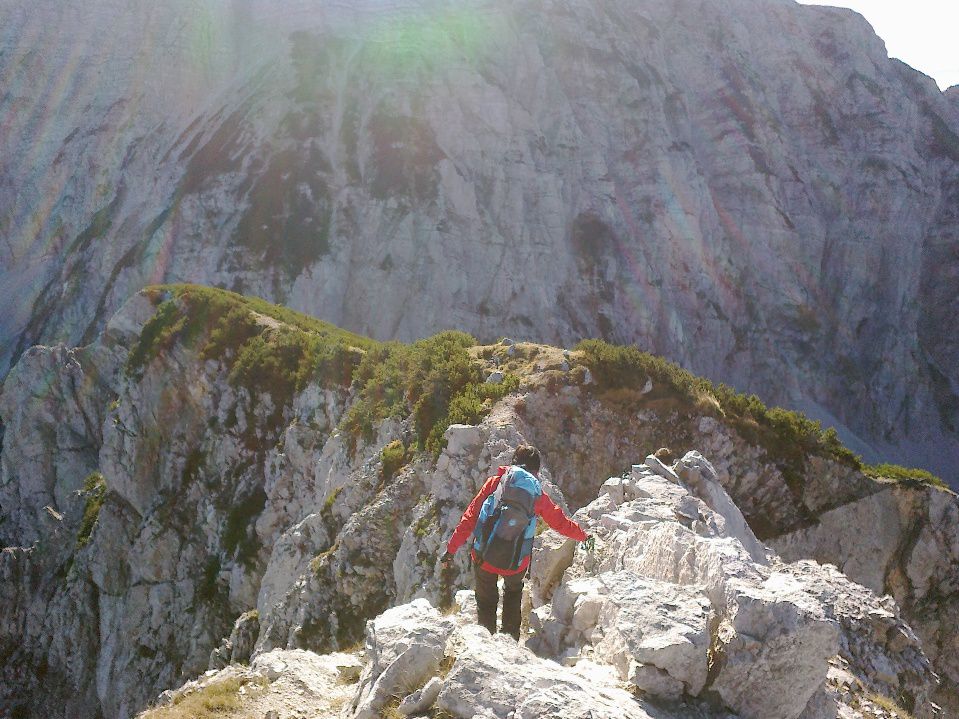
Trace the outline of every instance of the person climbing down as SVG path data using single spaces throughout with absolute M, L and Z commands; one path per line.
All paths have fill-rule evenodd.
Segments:
M 542 517 L 551 528 L 569 538 L 585 542 L 588 537 L 581 527 L 563 512 L 544 491 L 537 477 L 540 467 L 540 454 L 533 446 L 521 445 L 515 451 L 510 466 L 501 466 L 486 482 L 470 503 L 448 542 L 446 551 L 441 560 L 444 567 L 449 568 L 455 554 L 471 534 L 473 538 L 471 553 L 474 569 L 478 623 L 495 634 L 497 609 L 499 601 L 498 578 L 504 577 L 503 607 L 501 631 L 519 639 L 523 582 L 530 564 L 537 516 Z

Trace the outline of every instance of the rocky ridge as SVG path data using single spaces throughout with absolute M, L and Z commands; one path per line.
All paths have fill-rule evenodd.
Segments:
M 3 133 L 0 137 L 0 296 L 8 309 L 0 319 L 0 375 L 33 344 L 87 344 L 134 291 L 154 282 L 198 281 L 264 296 L 376 338 L 410 340 L 452 325 L 487 339 L 503 334 L 564 345 L 590 335 L 647 348 L 694 371 L 835 424 L 856 452 L 928 468 L 955 482 L 959 346 L 948 329 L 956 312 L 959 137 L 955 93 L 940 93 L 932 80 L 892 59 L 866 22 L 853 12 L 777 0 L 691 1 L 655 0 L 488 0 L 218 1 L 9 0 L 0 6 Z
M 491 470 L 524 438 L 540 446 L 549 463 L 543 477 L 550 492 L 595 527 L 603 542 L 588 566 L 544 535 L 531 595 L 545 656 L 588 659 L 595 646 L 624 657 L 605 680 L 621 698 L 623 673 L 666 701 L 712 702 L 710 691 L 747 713 L 750 705 L 701 670 L 702 657 L 684 666 L 648 659 L 642 638 L 598 634 L 575 614 L 576 596 L 615 623 L 609 597 L 634 591 L 622 572 L 638 573 L 640 586 L 676 585 L 677 605 L 699 611 L 688 646 L 713 651 L 712 633 L 702 634 L 704 618 L 725 617 L 728 656 L 755 658 L 736 623 L 757 620 L 744 598 L 768 589 L 778 617 L 809 633 L 811 658 L 793 702 L 808 705 L 825 677 L 847 677 L 844 686 L 889 696 L 921 715 L 927 696 L 949 709 L 955 700 L 956 672 L 944 618 L 956 609 L 946 590 L 955 579 L 954 495 L 940 489 L 878 483 L 827 457 L 811 457 L 797 486 L 767 449 L 750 443 L 701 404 L 685 405 L 656 388 L 642 395 L 602 387 L 570 354 L 524 345 L 500 346 L 489 361 L 475 355 L 489 376 L 521 361 L 530 368 L 517 391 L 494 405 L 480 425 L 450 427 L 438 458 L 411 452 L 397 471 L 385 472 L 385 447 L 416 445 L 413 417 L 380 420 L 370 438 L 342 431 L 343 418 L 359 399 L 337 372 L 310 374 L 286 402 L 280 375 L 298 360 L 279 354 L 253 388 L 231 379 L 232 350 L 218 357 L 207 352 L 211 328 L 197 334 L 167 317 L 180 334 L 157 335 L 157 318 L 177 306 L 148 291 L 132 299 L 93 345 L 79 349 L 37 347 L 26 353 L 3 387 L 0 412 L 8 426 L 0 458 L 0 534 L 2 702 L 25 715 L 131 716 L 165 690 L 215 668 L 277 651 L 301 649 L 323 654 L 349 646 L 363 635 L 369 619 L 421 597 L 442 605 L 470 581 L 463 557 L 453 577 L 443 578 L 435 560 L 464 506 Z M 827 549 L 815 531 L 839 533 L 835 562 L 854 580 L 864 565 L 855 559 L 861 536 L 842 533 L 841 515 L 892 498 L 910 498 L 911 516 L 887 554 L 892 568 L 876 591 L 903 595 L 903 612 L 831 570 L 809 563 L 782 566 L 761 544 L 781 542 L 792 557 L 814 557 Z M 700 447 L 712 464 L 690 455 L 675 473 L 652 460 L 624 478 L 603 483 L 636 449 L 666 445 Z M 259 308 L 249 340 L 270 342 L 286 333 L 314 337 Z M 702 564 L 677 565 L 669 535 L 702 548 Z M 151 336 L 160 350 L 130 363 Z M 655 497 L 639 497 L 636 483 L 654 483 Z M 575 584 L 598 573 L 602 586 Z M 706 572 L 718 545 L 717 573 Z M 937 690 L 927 660 L 943 678 Z M 748 525 L 762 526 L 761 541 Z M 771 656 L 784 647 L 770 641 Z
M 673 717 L 877 717 L 864 709 L 871 692 L 906 700 L 919 718 L 938 715 L 929 699 L 937 681 L 915 635 L 900 618 L 895 603 L 853 583 L 833 569 L 807 561 L 785 565 L 753 536 L 704 457 L 693 451 L 672 469 L 653 460 L 603 484 L 599 498 L 577 512 L 577 518 L 597 533 L 596 552 L 583 553 L 549 530 L 541 536 L 530 584 L 530 635 L 518 644 L 502 634 L 495 637 L 476 625 L 472 591 L 457 592 L 453 614 L 442 614 L 423 597 L 390 609 L 367 623 L 363 671 L 337 716 L 364 719 L 388 716 L 553 718 L 666 719 Z M 284 680 L 306 660 L 338 667 L 341 675 L 355 667 L 355 660 L 302 653 L 297 658 L 276 649 L 253 660 L 249 676 Z M 244 671 L 231 667 L 161 698 L 161 708 L 144 714 L 142 719 L 161 719 L 163 706 Z M 450 429 L 452 436 L 475 428 L 459 427 Z M 279 717 L 301 715 L 293 709 Z

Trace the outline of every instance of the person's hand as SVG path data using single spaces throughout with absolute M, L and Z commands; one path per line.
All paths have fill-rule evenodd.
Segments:
M 444 569 L 451 568 L 454 557 L 454 555 L 447 550 L 443 555 L 441 559 L 441 564 Z
M 583 542 L 584 549 L 588 552 L 593 552 L 595 545 L 595 538 L 592 534 L 588 534 Z

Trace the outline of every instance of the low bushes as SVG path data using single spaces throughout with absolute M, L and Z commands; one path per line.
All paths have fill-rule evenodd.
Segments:
M 82 491 L 85 498 L 85 505 L 76 542 L 78 548 L 85 547 L 89 542 L 94 528 L 98 519 L 101 508 L 105 500 L 107 489 L 105 480 L 102 474 L 98 472 L 93 472 L 85 480 Z
M 866 474 L 874 478 L 903 482 L 916 482 L 942 488 L 948 488 L 945 482 L 937 476 L 925 470 L 884 463 L 876 465 L 867 465 L 862 469 Z
M 228 366 L 231 385 L 246 387 L 254 398 L 258 393 L 269 392 L 277 405 L 284 405 L 311 380 L 316 379 L 326 386 L 350 384 L 353 371 L 362 358 L 363 350 L 375 346 L 375 342 L 316 319 L 264 301 L 213 288 L 193 285 L 167 285 L 147 288 L 143 292 L 159 302 L 156 313 L 146 324 L 127 361 L 126 369 L 128 376 L 139 377 L 148 364 L 177 343 L 198 346 L 201 358 L 220 360 Z
M 487 414 L 493 402 L 517 388 L 519 379 L 510 376 L 497 384 L 486 384 L 479 364 L 466 351 L 475 344 L 474 338 L 462 332 L 448 331 L 411 344 L 387 343 L 368 352 L 353 375 L 358 389 L 357 399 L 343 422 L 343 427 L 354 436 L 371 440 L 376 423 L 390 417 L 402 418 L 412 415 L 418 449 L 438 454 L 444 446 L 443 434 L 449 425 L 455 423 L 477 423 Z
M 259 395 L 269 393 L 275 409 L 273 418 L 277 424 L 297 393 L 313 380 L 325 386 L 349 386 L 354 382 L 358 398 L 343 421 L 343 428 L 356 437 L 372 438 L 375 425 L 386 418 L 413 416 L 417 449 L 438 453 L 442 450 L 444 432 L 451 422 L 475 423 L 482 420 L 496 400 L 517 389 L 520 380 L 510 374 L 499 384 L 486 384 L 480 366 L 466 351 L 476 343 L 470 335 L 452 330 L 411 344 L 379 343 L 277 305 L 214 288 L 192 285 L 163 285 L 142 291 L 159 305 L 129 355 L 126 371 L 131 378 L 139 378 L 150 363 L 179 343 L 198 348 L 201 359 L 221 361 L 228 369 L 230 385 L 246 388 L 254 402 Z
M 862 468 L 861 459 L 842 444 L 833 428 L 823 430 L 820 423 L 800 413 L 777 407 L 769 408 L 756 396 L 739 393 L 724 384 L 715 385 L 708 380 L 694 375 L 674 364 L 633 347 L 614 346 L 600 340 L 586 340 L 575 347 L 600 385 L 608 388 L 641 387 L 650 377 L 659 394 L 667 392 L 687 401 L 699 411 L 707 410 L 711 400 L 720 413 L 745 439 L 765 448 L 772 457 L 780 459 L 788 470 L 798 470 L 803 463 L 804 456 L 811 453 L 825 456 L 857 469 Z
M 410 458 L 407 449 L 400 440 L 395 440 L 381 450 L 382 476 L 383 481 L 386 482 L 393 478 L 400 469 L 407 464 Z

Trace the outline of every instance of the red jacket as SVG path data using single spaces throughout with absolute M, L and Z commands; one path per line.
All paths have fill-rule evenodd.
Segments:
M 494 476 L 489 477 L 479 492 L 469 504 L 447 545 L 447 551 L 453 555 L 473 533 L 483 503 L 496 490 L 501 478 L 510 467 L 501 465 Z M 550 527 L 565 536 L 578 541 L 586 541 L 587 535 L 577 523 L 566 516 L 544 491 L 537 500 L 534 506 L 535 513 L 545 521 Z M 481 569 L 500 575 L 512 575 L 526 571 L 531 558 L 527 556 L 516 570 L 507 570 L 496 567 L 484 562 Z M 476 559 L 475 551 L 471 550 L 472 558 Z

